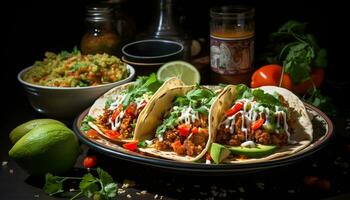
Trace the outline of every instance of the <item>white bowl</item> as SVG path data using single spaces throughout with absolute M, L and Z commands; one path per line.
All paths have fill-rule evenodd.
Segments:
M 85 109 L 93 104 L 94 101 L 103 94 L 112 88 L 126 83 L 131 81 L 135 77 L 135 72 L 134 68 L 127 64 L 127 68 L 129 71 L 129 76 L 122 80 L 116 82 L 94 86 L 80 87 L 53 87 L 37 85 L 29 83 L 23 80 L 23 76 L 31 67 L 26 68 L 19 72 L 17 78 L 22 84 L 27 93 L 28 98 L 30 103 L 35 110 L 50 117 L 61 118 L 69 118 L 73 117 L 77 115 Z

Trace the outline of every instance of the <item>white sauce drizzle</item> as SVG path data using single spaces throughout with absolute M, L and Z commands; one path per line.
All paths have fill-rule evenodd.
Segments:
M 153 140 L 145 140 L 145 143 L 149 146 L 153 144 Z
M 241 142 L 241 147 L 255 148 L 256 146 L 256 145 L 253 141 L 247 140 L 249 141 L 246 141 L 242 143 Z
M 189 124 L 193 123 L 196 119 L 199 119 L 199 115 L 197 111 L 194 110 L 190 107 L 184 107 L 184 108 L 181 112 L 181 114 L 179 118 L 178 117 L 178 122 L 184 122 L 185 124 Z
M 225 128 L 229 129 L 231 134 L 235 133 L 234 132 L 236 117 L 237 114 L 241 114 L 242 118 L 242 120 L 241 131 L 245 133 L 245 138 L 246 142 L 245 142 L 240 145 L 250 145 L 252 144 L 250 143 L 254 141 L 248 141 L 247 134 L 248 136 L 248 131 L 250 131 L 250 127 L 251 123 L 257 120 L 258 116 L 261 118 L 263 113 L 265 114 L 265 120 L 264 125 L 270 124 L 269 119 L 270 109 L 266 107 L 260 106 L 254 101 L 247 99 L 243 99 L 239 101 L 244 103 L 243 110 L 239 111 L 233 115 L 226 118 L 220 125 L 224 125 Z M 275 133 L 279 133 L 278 127 L 279 129 L 280 127 L 281 120 L 280 118 L 282 117 L 284 127 L 288 140 L 287 140 L 289 144 L 294 144 L 297 142 L 295 141 L 290 140 L 290 134 L 288 130 L 288 128 L 286 112 L 282 110 L 280 110 L 278 106 L 275 107 L 276 111 L 273 114 L 277 117 L 276 128 Z M 247 106 L 249 102 L 251 107 L 248 112 L 247 110 Z M 249 142 L 246 144 L 244 143 Z
M 122 95 L 119 95 L 116 100 L 112 103 L 111 104 L 109 108 L 107 109 L 111 110 L 114 110 L 118 108 L 119 106 L 124 100 L 126 96 L 126 94 Z
M 116 118 L 114 122 L 110 119 L 109 120 L 110 124 L 111 122 L 111 127 L 113 131 L 116 131 L 120 126 L 125 113 L 125 111 L 121 111 L 117 117 Z

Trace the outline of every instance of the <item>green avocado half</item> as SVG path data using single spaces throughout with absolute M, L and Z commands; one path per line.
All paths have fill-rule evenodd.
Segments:
M 233 154 L 242 155 L 252 158 L 257 158 L 266 156 L 271 154 L 275 152 L 277 148 L 277 146 L 273 145 L 265 145 L 257 144 L 257 146 L 253 148 L 237 146 L 231 146 L 227 147 Z

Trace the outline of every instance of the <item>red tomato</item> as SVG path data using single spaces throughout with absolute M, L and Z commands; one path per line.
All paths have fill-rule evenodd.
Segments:
M 265 119 L 261 118 L 256 121 L 252 123 L 251 128 L 253 131 L 257 130 L 258 129 L 263 125 L 264 121 L 264 120 Z
M 111 139 L 117 139 L 120 135 L 121 134 L 117 131 L 109 130 L 104 130 L 104 132 L 107 136 L 108 137 Z
M 96 156 L 86 156 L 83 161 L 83 166 L 86 168 L 91 168 L 95 166 L 96 166 L 97 162 L 97 160 Z
M 135 117 L 136 106 L 138 106 L 134 103 L 130 103 L 132 104 L 128 104 L 130 105 L 126 108 L 125 115 L 133 117 Z
M 191 131 L 193 134 L 198 134 L 199 132 L 199 128 L 195 127 L 193 127 Z
M 201 133 L 207 135 L 208 135 L 208 129 L 204 128 L 199 128 L 199 133 Z
M 115 121 L 115 120 L 118 116 L 123 108 L 123 107 L 121 103 L 118 107 L 113 113 L 111 117 L 111 120 L 114 121 Z
M 302 83 L 293 86 L 293 91 L 299 94 L 305 94 L 309 89 L 313 88 L 313 83 L 315 84 L 316 88 L 320 87 L 321 83 L 322 84 L 324 77 L 324 70 L 321 68 L 313 68 L 311 72 L 311 79 L 307 80 Z
M 124 148 L 129 150 L 132 151 L 136 151 L 137 149 L 138 141 L 133 141 L 135 142 L 131 142 L 123 144 L 123 146 Z
M 92 139 L 97 138 L 98 134 L 98 132 L 97 131 L 93 129 L 89 129 L 86 134 L 87 136 L 88 137 Z
M 182 136 L 186 137 L 188 136 L 190 132 L 191 126 L 190 124 L 182 124 L 178 125 L 177 129 L 181 137 Z
M 279 86 L 280 79 L 282 70 L 282 66 L 275 64 L 269 64 L 271 65 L 266 65 L 260 68 L 254 72 L 252 76 L 251 87 L 254 88 L 268 85 Z M 284 74 L 283 77 L 282 84 L 281 86 L 290 90 L 292 90 L 292 82 L 290 77 L 288 74 Z
M 243 108 L 243 102 L 237 102 L 233 107 L 226 111 L 226 113 L 225 113 L 227 117 L 231 116 L 238 112 L 239 111 Z

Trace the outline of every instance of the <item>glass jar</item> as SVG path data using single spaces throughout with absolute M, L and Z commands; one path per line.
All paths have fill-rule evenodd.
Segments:
M 250 80 L 250 76 L 253 70 L 254 46 L 254 8 L 243 6 L 223 6 L 221 7 L 215 7 L 210 10 L 211 19 L 210 28 L 210 61 L 211 69 L 216 73 L 212 73 L 212 79 L 213 83 L 226 83 L 235 84 L 242 83 L 249 84 Z
M 87 9 L 87 13 L 85 19 L 87 28 L 86 32 L 83 36 L 80 45 L 82 54 L 88 54 L 107 53 L 107 54 L 120 56 L 121 52 L 120 51 L 120 38 L 117 32 L 113 23 L 113 9 L 107 7 L 101 6 L 92 6 Z

